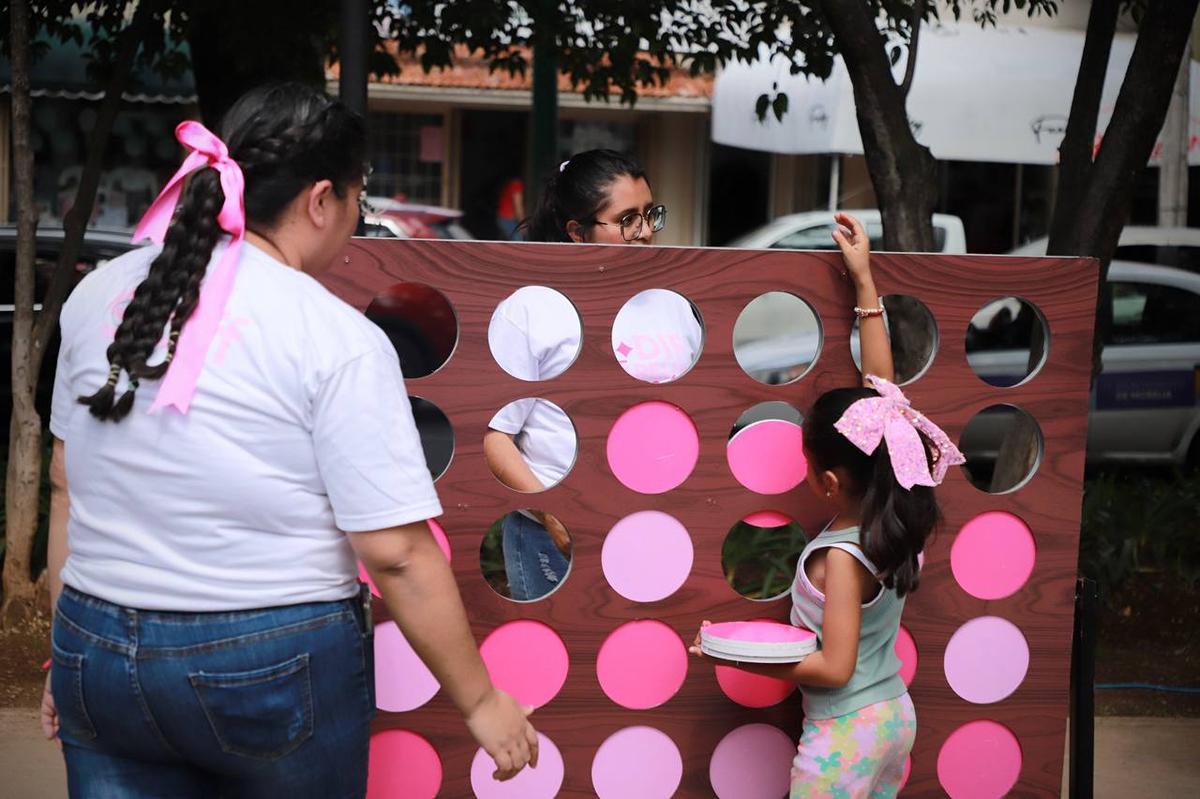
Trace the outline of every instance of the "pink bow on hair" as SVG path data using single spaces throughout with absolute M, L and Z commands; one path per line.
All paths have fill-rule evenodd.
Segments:
M 147 238 L 156 243 L 162 243 L 181 195 L 184 178 L 197 169 L 210 166 L 218 171 L 225 200 L 217 217 L 218 225 L 232 237 L 221 258 L 208 272 L 203 281 L 196 308 L 181 330 L 174 356 L 150 410 L 151 414 L 162 407 L 173 406 L 181 413 L 187 414 L 210 346 L 217 332 L 232 290 L 245 232 L 244 179 L 241 169 L 230 157 L 224 142 L 197 121 L 184 121 L 176 129 L 176 138 L 191 152 L 141 219 L 133 235 L 134 242 Z
M 835 428 L 860 450 L 869 455 L 875 452 L 882 440 L 886 441 L 896 481 L 908 491 L 915 485 L 934 487 L 940 484 L 950 466 L 965 463 L 965 457 L 939 427 L 913 408 L 899 388 L 887 380 L 867 374 L 867 380 L 880 396 L 861 399 L 852 404 L 835 424 Z M 931 475 L 925 447 L 918 430 L 930 440 L 933 452 L 933 470 Z

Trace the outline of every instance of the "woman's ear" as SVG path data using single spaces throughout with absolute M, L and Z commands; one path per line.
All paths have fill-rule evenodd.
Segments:
M 584 235 L 585 229 L 577 220 L 570 220 L 566 223 L 565 230 L 572 242 L 577 243 L 585 243 L 586 239 Z
M 315 182 L 310 186 L 305 195 L 306 199 L 306 211 L 310 222 L 319 229 L 324 229 L 332 223 L 333 208 L 331 202 L 334 198 L 333 185 L 330 180 L 326 179 Z

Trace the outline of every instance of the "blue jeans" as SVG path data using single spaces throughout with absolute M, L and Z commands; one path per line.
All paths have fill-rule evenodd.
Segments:
M 66 587 L 61 595 L 53 625 L 51 685 L 57 711 L 71 797 L 89 799 L 144 797 L 314 797 L 363 797 L 366 789 L 370 720 L 374 712 L 373 651 L 364 632 L 362 605 L 357 599 L 233 612 L 201 613 L 142 611 L 115 605 Z
M 504 564 L 511 598 L 520 601 L 538 600 L 555 589 L 566 575 L 570 563 L 556 547 L 550 535 L 541 524 L 517 512 L 512 512 L 505 516 L 502 523 Z

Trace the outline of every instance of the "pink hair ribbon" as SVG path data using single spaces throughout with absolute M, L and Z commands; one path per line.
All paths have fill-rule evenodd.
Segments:
M 147 238 L 156 243 L 162 243 L 181 195 L 184 179 L 197 168 L 212 167 L 218 171 L 225 200 L 217 217 L 218 225 L 232 237 L 220 259 L 208 272 L 203 281 L 196 309 L 182 328 L 173 359 L 150 409 L 151 414 L 162 407 L 173 406 L 181 413 L 187 413 L 210 347 L 220 325 L 233 286 L 245 232 L 244 177 L 239 165 L 230 158 L 226 144 L 197 121 L 184 121 L 176 129 L 176 137 L 190 152 L 181 166 L 144 215 L 133 234 L 134 242 Z
M 896 481 L 907 490 L 916 485 L 935 487 L 942 482 L 950 466 L 965 463 L 965 457 L 938 426 L 914 409 L 899 388 L 887 380 L 868 374 L 866 380 L 880 395 L 862 399 L 852 404 L 835 424 L 835 428 L 860 450 L 869 455 L 875 452 L 881 441 L 886 441 Z M 933 449 L 933 468 L 931 473 L 925 448 L 918 431 L 927 437 Z

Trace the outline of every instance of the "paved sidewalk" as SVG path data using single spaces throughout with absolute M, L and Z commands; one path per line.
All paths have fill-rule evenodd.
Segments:
M 1103 717 L 1096 720 L 1096 760 L 1095 799 L 1127 799 L 1131 797 L 1195 797 L 1200 780 L 1200 719 Z M 35 709 L 0 709 L 0 778 L 3 782 L 2 795 L 22 799 L 60 799 L 66 796 L 66 781 L 59 747 L 41 737 Z

